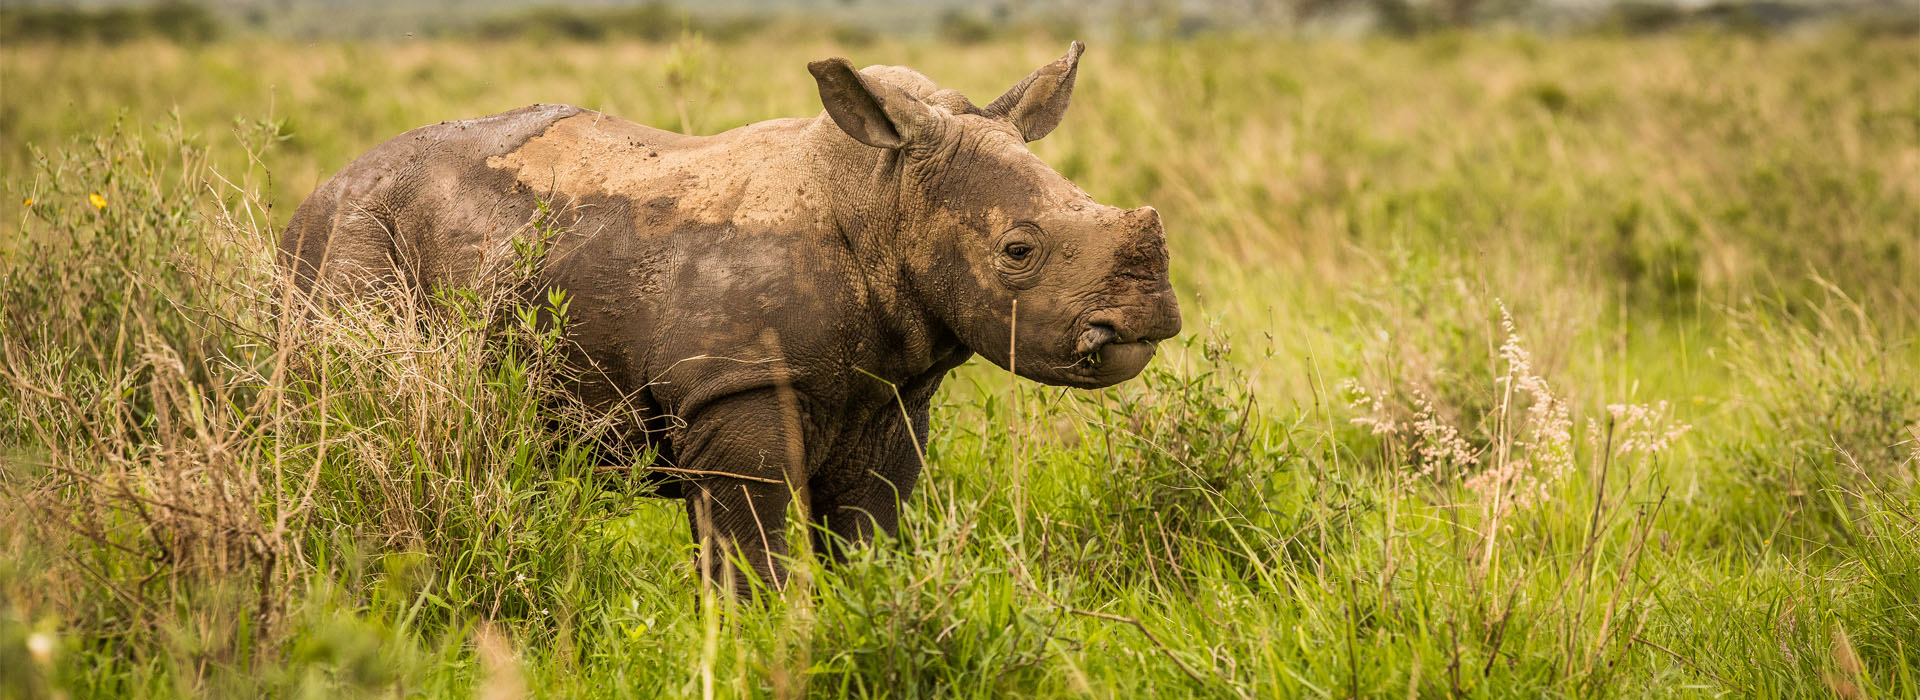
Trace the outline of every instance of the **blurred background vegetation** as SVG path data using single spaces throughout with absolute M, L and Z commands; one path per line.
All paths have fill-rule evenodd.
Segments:
M 663 0 L 556 0 L 534 4 L 512 0 L 159 0 L 10 0 L 0 7 L 0 35 L 15 40 L 127 40 L 151 35 L 181 41 L 204 41 L 222 34 L 252 34 L 298 39 L 397 39 L 405 37 L 524 37 L 573 40 L 636 39 L 663 42 L 690 28 L 718 41 L 736 39 L 772 24 L 800 25 L 853 44 L 882 35 L 894 38 L 935 37 L 959 43 L 1017 34 L 1040 34 L 1058 39 L 1181 38 L 1248 34 L 1310 36 L 1404 35 L 1482 27 L 1506 27 L 1561 34 L 1597 32 L 1637 34 L 1696 29 L 1775 33 L 1843 23 L 1867 32 L 1912 35 L 1920 28 L 1920 4 L 1910 0 L 1271 0 L 1037 0 L 888 2 L 875 0 L 715 0 L 677 4 Z

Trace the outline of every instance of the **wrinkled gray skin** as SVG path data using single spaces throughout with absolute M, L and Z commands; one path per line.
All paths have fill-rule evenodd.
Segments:
M 541 200 L 551 204 L 565 230 L 553 243 L 537 282 L 570 293 L 569 336 L 586 377 L 574 389 L 590 404 L 635 414 L 634 439 L 655 447 L 678 481 L 663 490 L 683 496 L 698 541 L 750 562 L 760 581 L 781 582 L 785 511 L 794 496 L 825 532 L 819 552 L 895 532 L 899 505 L 916 485 L 932 396 L 944 375 L 975 354 L 1045 384 L 1097 389 L 1132 378 L 1180 327 L 1160 218 L 1152 208 L 1122 210 L 1097 203 L 1025 148 L 1059 124 L 1071 94 L 1082 46 L 1076 41 L 1066 56 L 1041 68 L 984 109 L 909 69 L 881 65 L 858 71 L 839 57 L 810 64 L 826 111 L 815 119 L 773 119 L 704 138 L 664 132 L 577 107 L 536 105 L 493 116 L 417 128 L 375 148 L 327 181 L 297 209 L 280 243 L 280 263 L 301 294 L 363 296 L 396 286 L 417 291 L 478 284 L 484 250 L 525 231 Z M 717 576 L 727 557 L 713 556 L 708 573 Z

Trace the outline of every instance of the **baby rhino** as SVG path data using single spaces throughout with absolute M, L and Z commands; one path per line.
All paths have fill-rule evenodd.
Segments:
M 297 209 L 280 242 L 279 262 L 298 294 L 342 300 L 403 291 L 425 300 L 435 288 L 479 285 L 488 258 L 540 216 L 559 226 L 537 271 L 536 286 L 569 294 L 567 334 L 582 377 L 570 388 L 589 404 L 631 416 L 629 449 L 655 447 L 663 494 L 682 496 L 711 581 L 737 561 L 751 567 L 731 577 L 744 593 L 752 580 L 781 584 L 789 503 L 812 520 L 816 551 L 831 551 L 896 531 L 899 508 L 915 487 L 927 434 L 929 403 L 944 375 L 976 354 L 1025 378 L 1052 385 L 1097 389 L 1135 377 L 1180 325 L 1160 216 L 1151 208 L 1125 210 L 1100 204 L 1033 155 L 1025 146 L 1053 130 L 1068 106 L 1083 45 L 1075 41 L 1065 56 L 1044 66 L 983 108 L 906 67 L 855 68 L 842 57 L 810 63 L 825 114 L 761 122 L 707 137 L 669 133 L 577 107 L 538 105 L 492 116 L 417 128 L 377 147 L 329 179 Z

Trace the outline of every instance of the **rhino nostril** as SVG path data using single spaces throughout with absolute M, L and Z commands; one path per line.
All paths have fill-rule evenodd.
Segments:
M 1112 325 L 1104 322 L 1094 322 L 1080 335 L 1076 348 L 1076 352 L 1084 354 L 1096 351 L 1100 348 L 1119 339 L 1119 334 Z

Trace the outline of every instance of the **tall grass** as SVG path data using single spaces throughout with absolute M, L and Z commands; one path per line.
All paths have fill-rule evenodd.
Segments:
M 489 284 L 432 299 L 433 315 L 393 315 L 419 299 L 321 310 L 275 286 L 270 245 L 287 212 L 326 171 L 403 127 L 539 101 L 569 101 L 696 132 L 817 109 L 799 65 L 837 47 L 683 40 L 672 47 L 536 45 L 0 47 L 7 235 L 0 243 L 0 663 L 0 688 L 25 696 L 279 695 L 1097 697 L 1913 696 L 1920 693 L 1920 316 L 1909 271 L 1920 253 L 1912 49 L 1895 43 L 1686 37 L 1634 42 L 1449 36 L 1404 43 L 1095 46 L 1067 125 L 1035 149 L 1105 202 L 1156 205 L 1167 218 L 1189 329 L 1138 381 L 1096 393 L 1032 387 L 980 366 L 963 368 L 936 404 L 924 488 L 907 503 L 902 536 L 830 568 L 803 559 L 786 594 L 757 605 L 703 595 L 681 509 L 619 471 L 595 471 L 608 422 L 556 391 L 567 298 L 521 285 L 552 230 L 539 218 L 497 254 Z M 956 47 L 879 43 L 860 56 L 909 63 L 984 100 L 1059 47 L 1000 42 Z

